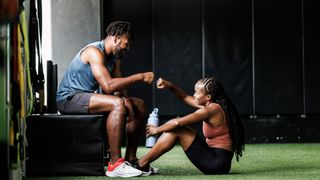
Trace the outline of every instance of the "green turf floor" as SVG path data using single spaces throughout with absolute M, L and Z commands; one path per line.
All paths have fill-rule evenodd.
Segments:
M 180 146 L 177 145 L 176 147 L 153 163 L 152 165 L 160 169 L 160 174 L 146 177 L 129 178 L 132 179 L 159 179 L 163 180 L 172 179 L 234 179 L 251 179 L 255 180 L 264 179 L 268 180 L 281 179 L 301 179 L 305 180 L 314 179 L 320 179 L 320 144 L 251 144 L 247 145 L 243 156 L 240 160 L 240 162 L 233 162 L 230 174 L 224 175 L 204 175 L 191 164 L 185 155 Z M 27 178 L 27 180 L 38 180 L 42 179 L 57 180 L 70 180 L 74 179 L 79 180 L 101 180 L 108 179 L 108 177 L 102 176 L 82 176 L 74 177 L 68 176 L 70 177 L 37 177 Z M 138 156 L 140 157 L 150 149 L 140 147 L 138 151 Z

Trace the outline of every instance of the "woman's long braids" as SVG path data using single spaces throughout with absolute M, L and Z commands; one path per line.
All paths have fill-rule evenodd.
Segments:
M 133 40 L 133 31 L 131 23 L 130 23 L 126 21 L 116 21 L 111 23 L 110 23 L 106 30 L 107 35 L 110 36 L 122 36 L 124 34 L 129 35 Z
M 198 83 L 202 83 L 204 86 L 205 91 L 212 96 L 212 100 L 220 105 L 226 113 L 228 124 L 229 131 L 233 142 L 233 150 L 236 156 L 236 160 L 239 161 L 239 157 L 243 156 L 242 155 L 242 151 L 244 151 L 244 140 L 245 136 L 244 132 L 244 128 L 238 112 L 235 106 L 231 100 L 227 95 L 224 90 L 222 83 L 220 81 L 213 77 L 207 77 L 209 78 L 204 78 L 199 80 Z

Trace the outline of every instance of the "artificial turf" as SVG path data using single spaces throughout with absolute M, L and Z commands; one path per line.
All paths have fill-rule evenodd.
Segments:
M 248 144 L 242 157 L 239 162 L 233 161 L 231 172 L 226 175 L 204 175 L 193 166 L 184 153 L 179 145 L 175 146 L 172 150 L 165 154 L 153 163 L 152 166 L 158 167 L 161 172 L 157 175 L 146 177 L 129 178 L 132 179 L 141 179 L 145 180 L 150 179 L 159 179 L 163 180 L 172 179 L 234 179 L 251 179 L 255 180 L 266 179 L 270 180 L 279 179 L 301 179 L 305 180 L 314 179 L 320 179 L 320 144 Z M 79 180 L 103 180 L 109 178 L 104 176 L 69 176 L 67 177 L 30 177 L 25 179 L 30 180 L 40 180 L 44 179 L 55 180 L 70 180 L 74 179 Z M 138 152 L 138 157 L 142 156 L 150 149 L 142 147 L 139 147 Z M 111 178 L 115 180 L 119 178 Z

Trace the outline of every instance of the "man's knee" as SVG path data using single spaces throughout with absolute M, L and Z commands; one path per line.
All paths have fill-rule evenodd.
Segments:
M 124 114 L 125 114 L 126 110 L 124 100 L 122 98 L 118 97 L 114 98 L 112 105 L 113 105 L 113 110 L 120 112 Z

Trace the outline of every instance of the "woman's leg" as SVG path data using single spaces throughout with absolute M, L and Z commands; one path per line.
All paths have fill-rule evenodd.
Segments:
M 196 136 L 196 132 L 194 131 L 190 128 L 186 127 L 182 127 L 173 131 L 163 133 L 158 140 L 152 149 L 143 157 L 138 161 L 140 167 L 144 167 L 148 165 L 159 157 L 173 148 L 177 141 L 180 141 L 182 147 L 184 151 L 186 151 L 192 143 L 194 139 Z

